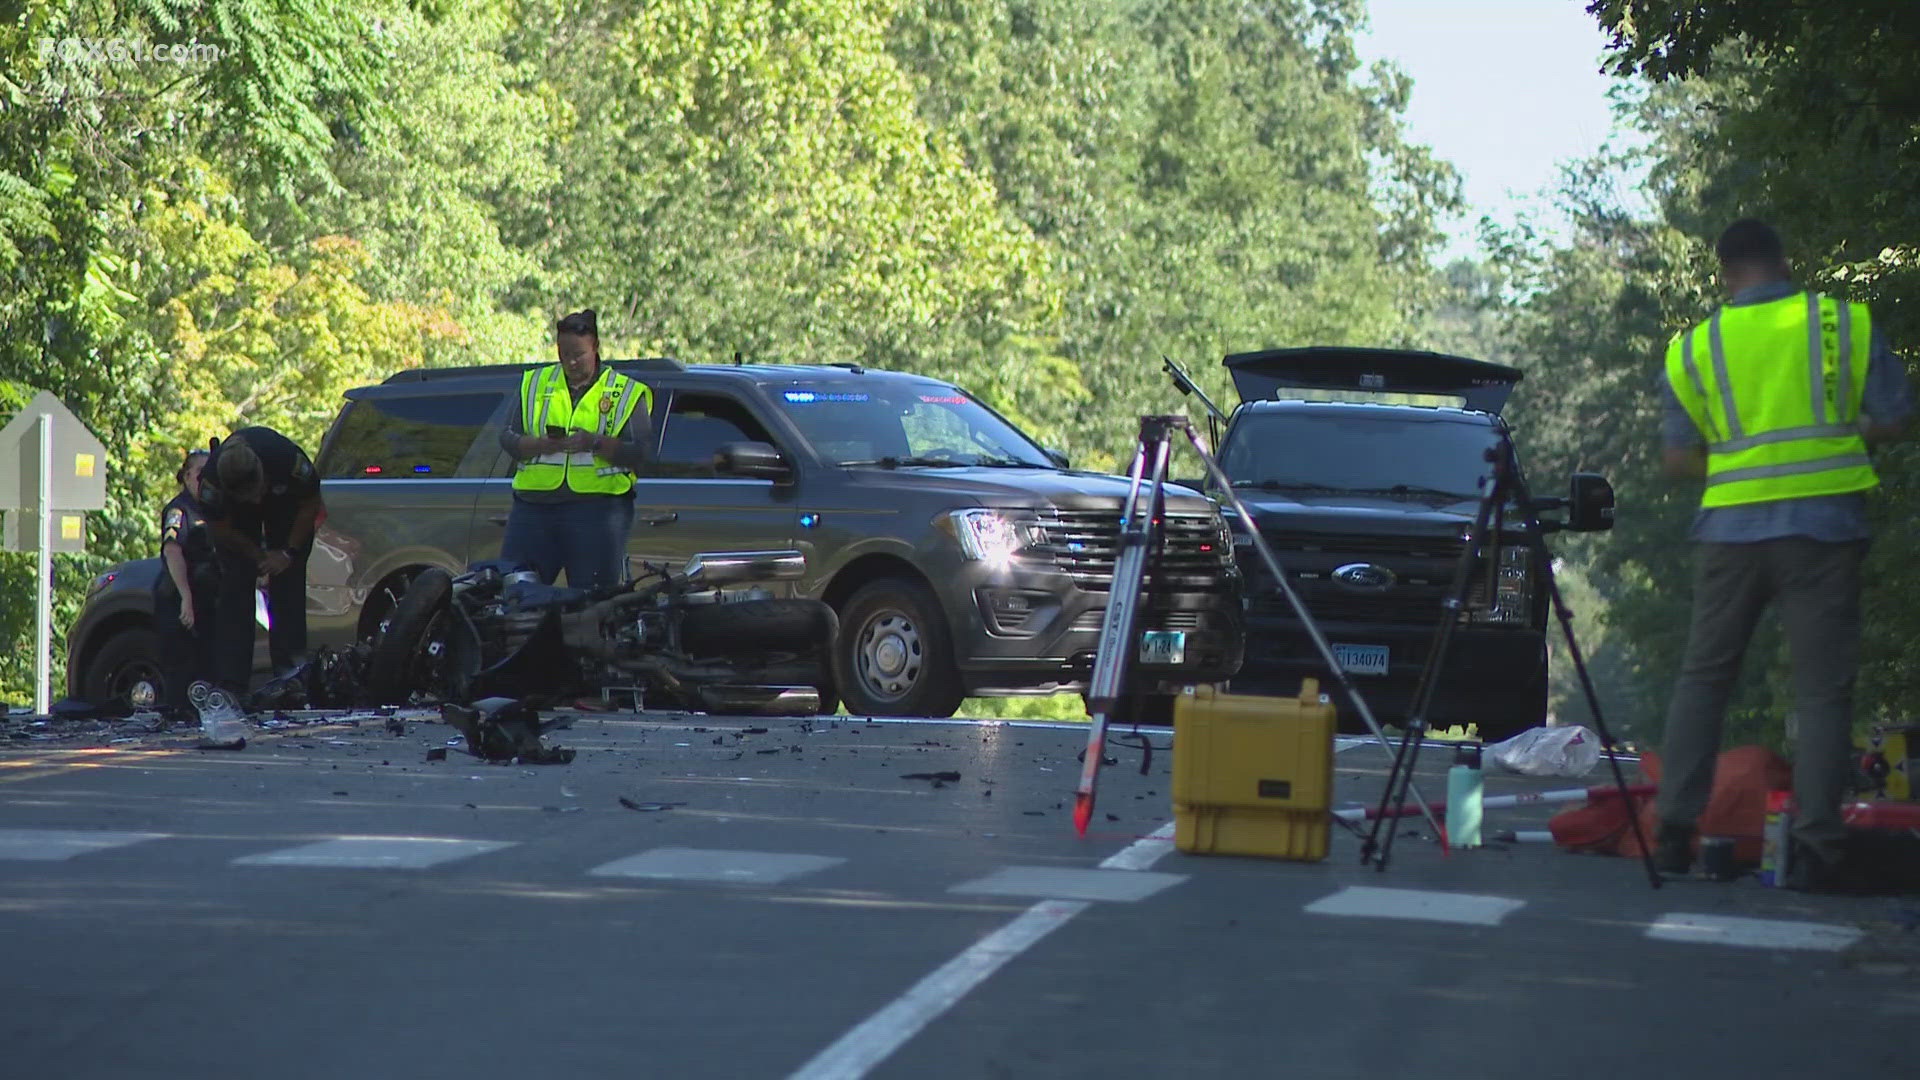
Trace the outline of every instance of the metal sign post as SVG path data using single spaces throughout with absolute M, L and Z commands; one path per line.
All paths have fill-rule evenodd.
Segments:
M 45 716 L 52 700 L 52 629 L 53 553 L 85 551 L 84 511 L 98 511 L 106 508 L 105 464 L 109 459 L 103 444 L 55 396 L 42 390 L 0 428 L 0 511 L 6 518 L 0 529 L 0 550 L 35 551 L 35 712 Z
M 52 512 L 53 415 L 42 411 L 38 416 L 39 441 L 38 468 L 38 534 L 36 599 L 35 714 L 46 715 L 51 711 L 50 680 L 52 601 Z

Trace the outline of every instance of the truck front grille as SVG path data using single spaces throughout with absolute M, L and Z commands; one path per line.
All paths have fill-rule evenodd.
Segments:
M 1161 547 L 1148 561 L 1147 587 L 1218 591 L 1229 588 L 1228 573 L 1232 567 L 1232 552 L 1222 544 L 1218 521 L 1212 514 L 1174 513 L 1165 516 Z M 1085 591 L 1108 591 L 1115 571 L 1121 516 L 1117 509 L 1096 511 L 1056 510 L 1041 518 L 1054 564 Z
M 1464 543 L 1458 539 L 1335 535 L 1312 533 L 1267 532 L 1263 534 L 1295 591 L 1317 621 L 1397 623 L 1434 626 L 1440 622 Z M 1295 618 L 1293 607 L 1276 586 L 1255 553 L 1247 570 L 1250 616 L 1272 618 Z M 1357 562 L 1371 563 L 1393 570 L 1395 583 L 1383 592 L 1356 592 L 1336 582 L 1332 575 L 1337 567 Z M 1488 597 L 1484 562 L 1475 562 L 1469 603 L 1484 605 Z

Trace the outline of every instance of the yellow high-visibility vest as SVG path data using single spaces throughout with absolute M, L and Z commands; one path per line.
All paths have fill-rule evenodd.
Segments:
M 1701 506 L 1717 507 L 1864 491 L 1879 486 L 1859 424 L 1869 362 L 1871 327 L 1867 306 L 1807 292 L 1760 304 L 1721 307 L 1708 321 L 1674 337 L 1667 350 L 1665 367 L 1667 382 L 1707 442 L 1707 476 Z
M 543 436 L 548 426 L 592 431 L 607 437 L 621 430 L 636 408 L 651 409 L 651 388 L 602 366 L 595 383 L 574 403 L 560 365 L 554 364 L 524 373 L 520 396 L 523 429 L 529 436 Z M 632 490 L 632 472 L 589 451 L 547 453 L 518 462 L 512 485 L 516 491 L 553 491 L 565 486 L 578 493 L 618 495 Z

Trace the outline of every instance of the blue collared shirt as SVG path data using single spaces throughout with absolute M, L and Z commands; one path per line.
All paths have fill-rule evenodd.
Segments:
M 1836 543 L 1870 538 L 1865 493 L 1849 493 L 1700 509 L 1689 535 L 1695 541 L 1719 543 L 1750 543 L 1796 535 Z M 1878 324 L 1873 326 L 1862 412 L 1878 423 L 1897 423 L 1910 417 L 1915 408 L 1904 364 L 1893 354 Z M 1676 397 L 1663 372 L 1660 379 L 1663 401 L 1662 438 L 1667 448 L 1705 448 L 1707 442 Z M 1802 291 L 1790 281 L 1783 280 L 1750 287 L 1734 295 L 1728 306 L 1742 306 L 1776 301 Z

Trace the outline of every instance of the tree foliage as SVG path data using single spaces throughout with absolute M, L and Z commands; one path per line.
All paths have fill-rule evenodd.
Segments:
M 1176 355 L 1225 396 L 1217 356 L 1236 349 L 1305 341 L 1415 342 L 1451 293 L 1429 264 L 1437 214 L 1458 204 L 1453 172 L 1402 133 L 1407 80 L 1389 67 L 1363 70 L 1352 49 L 1363 1 L 772 0 L 105 0 L 75 5 L 23 0 L 0 27 L 0 379 L 54 391 L 114 447 L 110 511 L 98 518 L 92 556 L 61 559 L 63 626 L 94 569 L 153 551 L 152 518 L 182 451 L 243 423 L 271 423 L 313 448 L 346 388 L 412 365 L 521 361 L 550 355 L 553 318 L 580 306 L 600 309 L 607 352 L 700 360 L 851 361 L 954 378 L 1089 466 L 1118 464 L 1140 414 L 1173 405 L 1158 357 Z M 184 62 L 126 60 L 132 44 L 203 46 Z M 0 651 L 0 693 L 20 693 L 25 650 Z M 0 560 L 0 588 L 24 596 L 24 560 Z M 25 622 L 0 624 L 0 640 L 18 642 Z
M 1734 218 L 1758 215 L 1781 229 L 1801 283 L 1872 304 L 1875 319 L 1910 366 L 1920 280 L 1913 238 L 1920 230 L 1913 180 L 1920 153 L 1920 97 L 1914 90 L 1920 51 L 1920 10 L 1909 4 L 1817 5 L 1796 0 L 1770 4 L 1660 0 L 1600 0 L 1588 7 L 1615 39 L 1609 66 L 1616 74 L 1645 76 L 1652 85 L 1632 103 L 1631 119 L 1650 137 L 1651 216 L 1628 211 L 1608 192 L 1623 162 L 1598 161 L 1570 177 L 1565 202 L 1576 222 L 1573 242 L 1556 246 L 1516 232 L 1496 237 L 1496 257 L 1525 298 L 1509 325 L 1536 366 L 1522 399 L 1549 461 L 1560 467 L 1599 462 L 1613 473 L 1622 504 L 1614 534 L 1576 549 L 1586 577 L 1606 602 L 1606 661 L 1620 682 L 1615 691 L 1642 736 L 1657 736 L 1685 637 L 1689 603 L 1685 534 L 1699 489 L 1658 475 L 1658 383 L 1662 350 L 1672 334 L 1704 318 L 1721 298 L 1712 277 L 1711 243 Z M 1877 451 L 1874 462 L 1884 486 L 1872 501 L 1876 540 L 1867 571 L 1865 655 L 1856 703 L 1862 722 L 1901 716 L 1920 683 L 1920 620 L 1910 603 L 1920 546 L 1910 527 L 1920 476 L 1920 457 L 1909 443 Z M 1739 735 L 1777 740 L 1791 707 L 1781 635 L 1770 626 L 1755 643 L 1735 721 Z

